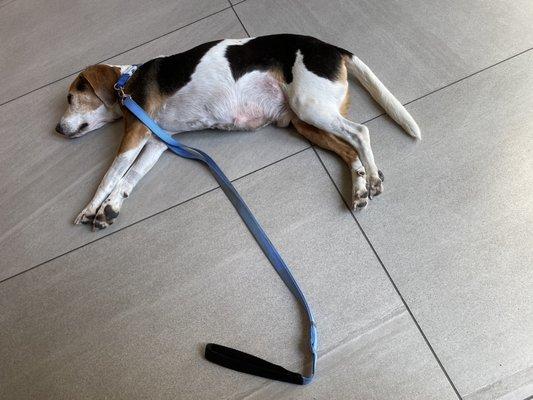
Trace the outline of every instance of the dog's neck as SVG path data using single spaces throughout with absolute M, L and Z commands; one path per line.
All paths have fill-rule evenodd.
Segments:
M 132 66 L 130 65 L 120 65 L 108 64 L 104 64 L 112 67 L 119 68 L 120 72 L 119 76 L 120 75 L 123 74 L 126 69 Z

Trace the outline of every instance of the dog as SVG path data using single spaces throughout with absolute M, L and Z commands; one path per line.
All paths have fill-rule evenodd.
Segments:
M 337 153 L 349 167 L 352 175 L 352 195 L 351 204 L 354 209 L 363 209 L 368 203 L 368 199 L 381 194 L 383 177 L 376 165 L 371 147 L 368 128 L 346 118 L 349 105 L 348 75 L 355 77 L 385 111 L 394 120 L 412 137 L 420 138 L 420 130 L 413 118 L 364 63 L 349 51 L 312 37 L 292 34 L 280 34 L 253 38 L 220 40 L 205 43 L 183 53 L 155 58 L 142 64 L 131 77 L 124 89 L 162 128 L 174 133 L 212 128 L 226 130 L 255 130 L 270 124 L 286 127 L 292 124 L 297 132 L 314 144 Z M 77 76 L 70 86 L 67 98 L 68 108 L 55 128 L 58 133 L 69 138 L 77 138 L 123 116 L 125 123 L 125 131 L 116 157 L 99 185 L 94 197 L 75 219 L 75 223 L 91 224 L 94 229 L 104 229 L 115 221 L 125 198 L 129 196 L 137 183 L 153 166 L 166 148 L 137 118 L 121 105 L 113 85 L 128 66 L 97 64 L 88 67 Z

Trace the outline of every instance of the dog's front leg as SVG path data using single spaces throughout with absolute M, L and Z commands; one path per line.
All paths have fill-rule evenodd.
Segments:
M 120 147 L 118 153 L 111 166 L 103 178 L 93 198 L 89 203 L 82 211 L 75 220 L 75 224 L 83 223 L 84 224 L 92 224 L 99 207 L 133 163 L 145 144 L 150 134 L 147 128 L 143 125 L 139 123 L 126 124 L 126 130 Z
M 154 138 L 150 138 L 137 159 L 132 166 L 120 180 L 106 200 L 101 205 L 94 219 L 94 227 L 98 229 L 103 229 L 112 224 L 119 214 L 120 209 L 125 198 L 129 197 L 133 189 L 141 179 L 154 165 L 167 148 L 165 144 Z

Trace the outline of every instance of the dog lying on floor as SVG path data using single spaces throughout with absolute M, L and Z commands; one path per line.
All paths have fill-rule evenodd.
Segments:
M 383 176 L 376 166 L 370 143 L 368 128 L 345 118 L 349 106 L 348 87 L 348 75 L 354 76 L 393 119 L 411 136 L 420 139 L 420 130 L 413 118 L 364 63 L 349 51 L 307 36 L 281 34 L 253 38 L 220 40 L 203 44 L 180 54 L 155 58 L 141 65 L 130 79 L 124 90 L 164 129 L 171 132 L 181 132 L 211 128 L 227 130 L 255 130 L 272 123 L 285 128 L 291 123 L 300 134 L 315 144 L 338 154 L 348 165 L 352 174 L 352 207 L 361 209 L 367 205 L 368 199 L 381 193 Z M 155 138 L 149 130 L 120 104 L 114 85 L 127 66 L 98 64 L 89 67 L 79 74 L 69 88 L 67 109 L 56 127 L 57 132 L 69 138 L 79 137 L 123 116 L 125 121 L 125 132 L 116 157 L 100 184 L 93 198 L 76 219 L 75 223 L 92 224 L 94 229 L 103 229 L 114 222 L 124 201 L 139 181 L 152 167 L 167 147 Z

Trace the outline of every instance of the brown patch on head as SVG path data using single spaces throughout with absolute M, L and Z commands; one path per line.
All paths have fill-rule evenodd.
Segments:
M 88 112 L 96 109 L 101 106 L 103 102 L 96 94 L 87 80 L 80 74 L 70 85 L 68 99 L 69 105 L 74 106 L 78 112 Z
M 86 89 L 85 83 L 87 83 L 98 98 L 108 107 L 112 106 L 117 102 L 117 97 L 114 85 L 120 76 L 120 68 L 108 65 L 98 64 L 86 68 L 78 77 L 78 82 L 74 81 L 70 88 L 74 87 L 77 91 L 82 92 Z

